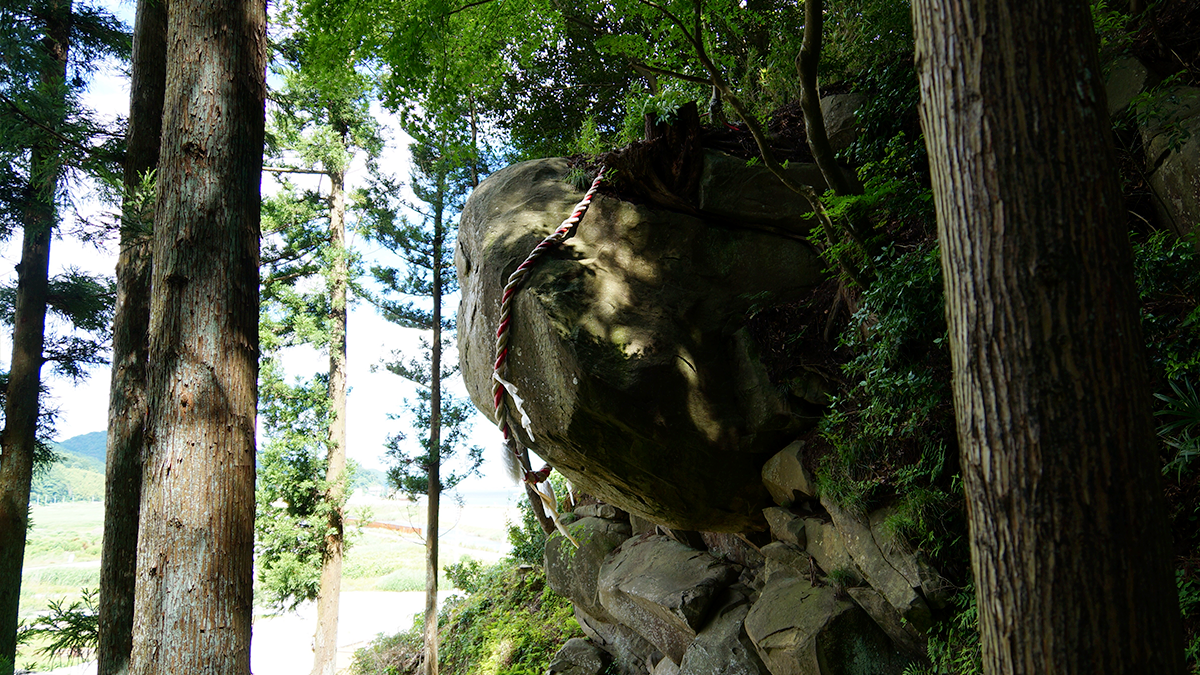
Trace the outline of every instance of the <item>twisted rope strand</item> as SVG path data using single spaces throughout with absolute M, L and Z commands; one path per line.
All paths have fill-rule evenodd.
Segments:
M 505 389 L 499 380 L 506 379 L 512 305 L 513 297 L 533 266 L 552 248 L 561 244 L 587 211 L 593 196 L 598 189 L 604 173 L 604 167 L 601 167 L 590 187 L 568 218 L 551 234 L 538 243 L 528 256 L 509 277 L 502 294 L 499 325 L 496 334 L 496 356 L 493 369 L 494 373 L 492 387 L 496 423 L 507 441 L 511 432 L 508 421 L 508 405 Z M 526 481 L 543 482 L 549 474 L 548 466 L 536 472 L 518 455 L 518 461 L 525 473 Z

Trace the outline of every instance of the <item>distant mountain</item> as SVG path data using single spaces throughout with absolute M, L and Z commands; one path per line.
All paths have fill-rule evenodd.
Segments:
M 58 443 L 56 449 L 61 452 L 84 457 L 96 461 L 103 471 L 106 459 L 106 451 L 107 435 L 105 431 L 97 431 L 73 437 Z
M 93 432 L 68 439 L 60 443 L 52 443 L 51 447 L 60 457 L 59 461 L 44 469 L 35 476 L 31 488 L 31 501 L 40 504 L 67 501 L 101 501 L 104 494 L 106 432 Z

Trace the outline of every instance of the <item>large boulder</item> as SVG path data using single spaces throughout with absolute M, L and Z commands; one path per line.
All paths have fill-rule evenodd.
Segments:
M 609 614 L 656 646 L 677 665 L 707 619 L 714 600 L 737 576 L 736 570 L 704 552 L 693 550 L 661 534 L 627 541 L 606 560 L 601 569 L 599 584 L 600 601 Z
M 806 538 L 806 550 L 815 560 L 825 574 L 837 573 L 856 583 L 862 579 L 862 575 L 847 550 L 845 542 L 841 533 L 833 522 L 814 517 L 804 519 Z
M 574 615 L 577 622 L 584 633 L 596 645 L 612 656 L 614 662 L 622 675 L 645 675 L 653 665 L 653 656 L 658 653 L 654 646 L 626 626 L 602 621 L 590 615 L 579 607 L 575 606 Z
M 804 579 L 782 577 L 769 583 L 745 618 L 745 630 L 772 675 L 899 675 L 908 661 L 893 645 L 891 641 L 868 615 L 852 601 L 839 599 L 830 586 L 814 587 Z
M 608 654 L 604 652 L 588 640 L 581 638 L 572 638 L 563 645 L 550 662 L 546 675 L 601 675 L 611 659 Z
M 898 546 L 894 538 L 887 538 L 881 543 L 875 535 L 884 531 L 878 527 L 873 531 L 869 522 L 842 508 L 834 501 L 822 498 L 822 503 L 831 515 L 834 524 L 842 536 L 846 549 L 856 566 L 870 586 L 880 592 L 905 620 L 921 631 L 929 630 L 933 622 L 931 610 L 921 592 L 920 579 L 916 572 L 916 565 L 910 554 Z
M 804 430 L 803 402 L 773 387 L 745 325 L 748 310 L 799 300 L 822 280 L 822 262 L 802 237 L 811 225 L 800 217 L 809 208 L 779 185 L 770 199 L 775 205 L 797 205 L 769 226 L 730 213 L 709 219 L 635 204 L 600 194 L 573 236 L 535 265 L 513 301 L 508 376 L 523 398 L 534 438 L 512 421 L 520 440 L 585 491 L 635 515 L 676 529 L 717 532 L 763 528 L 761 509 L 770 503 L 759 474 L 764 461 Z M 493 415 L 492 369 L 501 295 L 508 276 L 570 212 L 582 193 L 566 180 L 571 168 L 563 158 L 515 164 L 492 175 L 473 192 L 461 215 L 456 262 L 462 293 L 458 321 L 461 366 L 473 402 L 489 417 Z M 748 171 L 745 162 L 732 162 L 728 171 Z
M 1150 121 L 1142 130 L 1148 168 L 1150 184 L 1159 198 L 1155 204 L 1161 216 L 1180 235 L 1200 232 L 1200 88 L 1180 86 L 1164 92 L 1153 101 L 1142 104 Z
M 778 505 L 789 506 L 797 502 L 816 498 L 818 494 L 815 479 L 804 466 L 802 457 L 805 441 L 795 441 L 769 459 L 764 465 L 762 471 L 762 481 Z
M 835 152 L 839 152 L 849 147 L 858 136 L 859 128 L 857 112 L 868 100 L 866 95 L 859 93 L 849 93 L 824 96 L 820 100 L 820 106 L 828 138 L 832 148 Z
M 593 617 L 606 622 L 614 621 L 600 603 L 597 584 L 601 566 L 608 554 L 631 535 L 630 524 L 596 517 L 586 517 L 567 526 L 568 530 L 578 543 L 578 548 L 556 531 L 546 542 L 544 556 L 547 580 L 552 590 L 570 599 L 576 607 L 581 607 Z
M 743 624 L 750 607 L 747 597 L 739 593 L 728 592 L 719 608 L 713 612 L 713 616 L 687 649 L 679 666 L 679 675 L 770 675 L 745 631 Z

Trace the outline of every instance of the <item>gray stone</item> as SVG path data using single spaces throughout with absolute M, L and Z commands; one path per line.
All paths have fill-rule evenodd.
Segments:
M 755 530 L 763 526 L 761 510 L 770 501 L 759 474 L 765 457 L 811 426 L 799 402 L 774 387 L 744 324 L 751 304 L 767 307 L 800 300 L 824 279 L 823 262 L 803 239 L 760 227 L 728 227 L 728 217 L 709 220 L 601 196 L 597 196 L 573 236 L 534 266 L 513 301 L 508 376 L 522 397 L 534 438 L 511 418 L 520 440 L 584 491 L 630 513 L 676 529 L 719 532 Z M 462 213 L 455 259 L 462 293 L 458 316 L 460 361 L 472 402 L 489 418 L 493 417 L 492 369 L 500 300 L 507 277 L 572 210 L 581 193 L 565 180 L 571 168 L 563 158 L 521 163 L 496 172 L 474 190 Z M 809 210 L 797 198 L 795 210 Z
M 858 93 L 828 95 L 821 98 L 820 105 L 827 135 L 834 152 L 839 152 L 847 148 L 857 138 L 858 132 L 857 110 L 868 100 L 865 95 Z
M 774 542 L 762 548 L 763 554 L 767 561 L 764 570 L 764 581 L 768 584 L 779 577 L 808 578 L 812 575 L 813 569 L 809 555 L 791 545 L 781 542 Z
M 684 655 L 679 668 L 680 675 L 770 675 L 746 633 L 743 623 L 751 605 L 745 596 L 733 592 L 725 594 L 722 606 L 715 610 L 711 619 L 693 641 Z
M 599 647 L 611 656 L 619 671 L 624 675 L 646 675 L 651 666 L 651 656 L 657 651 L 654 646 L 625 626 L 603 622 L 589 615 L 577 605 L 574 610 L 575 619 L 585 634 Z
M 1113 62 L 1110 68 L 1106 83 L 1106 94 L 1109 116 L 1115 116 L 1125 111 L 1136 96 L 1144 91 L 1150 83 L 1150 75 L 1145 65 L 1135 57 L 1122 57 Z
M 925 658 L 927 654 L 927 638 L 909 623 L 903 621 L 897 610 L 887 601 L 879 591 L 869 587 L 854 587 L 846 589 L 849 595 L 876 623 L 888 636 L 894 644 L 906 653 L 917 658 Z
M 846 548 L 842 535 L 832 522 L 816 518 L 806 518 L 804 521 L 807 541 L 806 550 L 816 561 L 822 570 L 827 575 L 836 571 L 847 574 L 856 584 L 862 580 L 862 576 Z
M 1155 200 L 1155 206 L 1163 220 L 1171 224 L 1177 235 L 1200 232 L 1200 89 L 1193 87 L 1177 87 L 1164 96 L 1158 104 L 1150 125 L 1143 129 L 1143 133 L 1150 184 L 1159 200 Z
M 653 644 L 676 663 L 680 662 L 687 647 L 705 622 L 714 598 L 738 576 L 733 567 L 722 564 L 709 554 L 691 549 L 660 534 L 628 541 L 610 555 L 601 568 L 599 583 L 599 600 L 608 614 Z
M 591 642 L 582 638 L 570 638 L 560 649 L 551 660 L 546 675 L 600 675 L 610 660 L 607 654 L 597 647 Z
M 663 657 L 651 671 L 651 675 L 680 675 L 680 668 L 669 657 Z
M 740 533 L 723 533 L 703 532 L 702 539 L 708 552 L 722 561 L 740 565 L 747 568 L 756 569 L 763 565 L 764 559 L 760 550 Z
M 773 535 L 776 539 L 793 545 L 801 549 L 805 548 L 807 541 L 804 520 L 786 508 L 778 507 L 764 509 L 764 514 Z
M 847 551 L 867 582 L 882 594 L 902 616 L 919 630 L 926 631 L 932 626 L 932 616 L 930 608 L 918 591 L 919 583 L 910 582 L 884 553 L 873 535 L 868 523 L 844 510 L 831 500 L 822 498 L 822 503 L 830 514 L 837 529 L 841 534 Z
M 628 514 L 608 504 L 602 503 L 590 504 L 580 506 L 574 509 L 574 513 L 581 518 L 594 517 L 612 520 L 624 520 L 628 518 Z
M 713 150 L 705 150 L 699 193 L 699 206 L 702 212 L 737 222 L 749 222 L 779 227 L 799 235 L 806 234 L 817 222 L 804 217 L 813 210 L 806 200 L 786 187 L 761 163 L 750 165 L 746 160 Z M 801 184 L 813 186 L 819 195 L 827 188 L 819 167 L 810 163 L 792 163 L 787 170 L 791 178 Z
M 573 603 L 601 621 L 614 622 L 600 603 L 597 587 L 599 573 L 602 563 L 611 551 L 631 536 L 629 524 L 601 518 L 588 517 L 566 526 L 579 545 L 578 549 L 557 531 L 547 539 L 544 551 L 544 557 L 547 581 L 552 590 L 570 599 Z
M 921 552 L 913 551 L 906 541 L 896 535 L 888 525 L 888 520 L 897 512 L 891 506 L 870 513 L 868 520 L 873 537 L 891 566 L 903 576 L 915 588 L 919 589 L 927 603 L 938 609 L 945 607 L 950 600 L 954 588 L 952 584 L 938 573 Z
M 629 514 L 632 531 L 635 536 L 656 530 L 657 526 L 654 522 L 631 513 Z
M 781 579 L 766 586 L 760 598 L 751 608 L 745 620 L 745 630 L 772 675 L 899 675 L 908 662 L 871 618 L 853 602 L 836 598 L 833 590 L 828 586 L 814 587 L 803 579 Z
M 764 465 L 761 473 L 764 484 L 776 503 L 783 506 L 788 506 L 800 500 L 817 498 L 818 492 L 815 481 L 802 462 L 802 454 L 805 443 L 801 441 L 795 441 L 769 459 Z

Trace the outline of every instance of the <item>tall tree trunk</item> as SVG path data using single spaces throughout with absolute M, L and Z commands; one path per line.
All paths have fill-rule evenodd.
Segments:
M 133 43 L 130 113 L 124 174 L 125 199 L 117 273 L 117 298 L 113 328 L 113 364 L 109 404 L 104 523 L 100 583 L 98 675 L 116 675 L 128 671 L 132 642 L 138 522 L 142 477 L 142 460 L 146 414 L 146 376 L 150 306 L 152 209 L 144 211 L 137 191 L 145 175 L 157 167 L 166 75 L 167 0 L 141 0 L 138 4 Z
M 1082 0 L 916 0 L 914 10 L 924 125 L 933 174 L 954 372 L 953 387 L 970 524 L 970 538 L 986 673 L 1120 675 L 1183 673 L 1179 609 L 1169 561 L 1170 541 L 1163 507 L 1132 264 L 1089 8 Z
M 437 619 L 439 510 L 441 489 L 440 478 L 441 366 L 442 265 L 444 195 L 440 183 L 434 207 L 434 233 L 432 251 L 432 298 L 433 302 L 430 395 L 429 463 L 428 469 L 426 551 L 426 603 L 424 619 L 425 675 L 438 675 L 438 624 Z
M 51 237 L 56 218 L 55 197 L 62 169 L 55 140 L 46 134 L 31 148 L 29 177 L 31 197 L 24 213 L 22 252 L 13 320 L 14 330 L 5 413 L 5 427 L 0 437 L 0 675 L 12 673 L 15 666 L 16 640 L 21 582 L 39 409 L 40 373 L 43 357 Z M 69 40 L 71 8 L 70 0 L 47 3 L 45 35 L 41 43 L 48 59 L 39 79 L 46 88 L 61 88 L 65 79 Z
M 802 45 L 796 60 L 796 66 L 800 82 L 800 104 L 804 118 L 807 143 L 828 186 L 838 195 L 853 194 L 853 187 L 838 164 L 825 128 L 817 83 L 817 76 L 823 38 L 823 0 L 804 0 L 805 20 Z
M 338 619 L 344 545 L 344 525 L 342 509 L 346 460 L 347 318 L 348 265 L 345 238 L 345 170 L 339 169 L 329 172 L 331 180 L 330 211 L 330 245 L 334 257 L 330 282 L 329 400 L 331 412 L 327 456 L 327 480 L 330 485 L 326 498 L 329 503 L 339 505 L 331 514 L 329 525 L 332 531 L 326 538 L 318 596 L 313 675 L 333 675 L 336 668 Z
M 172 0 L 169 16 L 167 76 L 154 237 L 148 401 L 148 439 L 140 517 L 132 672 L 140 675 L 178 673 L 248 675 L 252 598 L 256 393 L 258 345 L 258 276 L 260 177 L 263 150 L 266 48 L 264 0 Z

